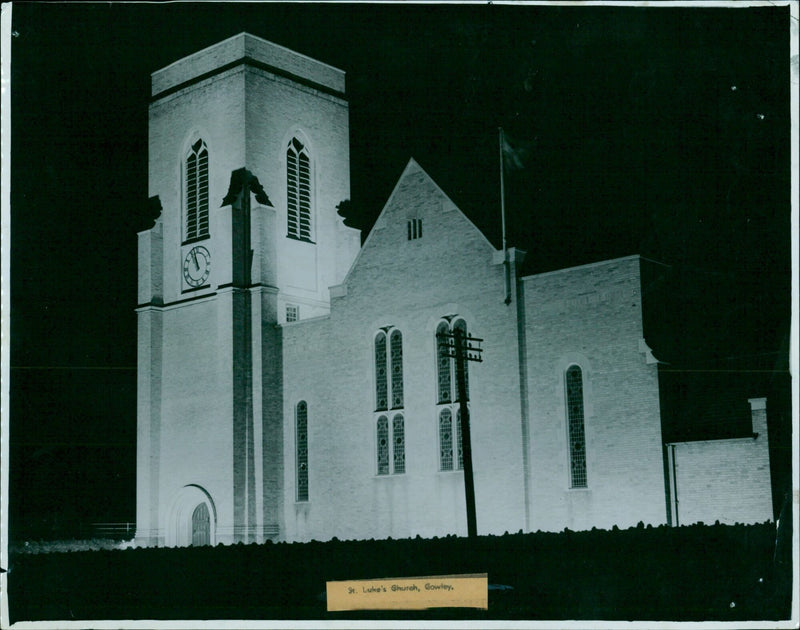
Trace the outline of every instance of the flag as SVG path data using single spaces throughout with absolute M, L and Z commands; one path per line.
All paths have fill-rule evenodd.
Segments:
M 504 173 L 524 169 L 529 154 L 529 150 L 533 143 L 517 141 L 507 135 L 502 128 L 499 128 L 500 170 L 501 223 L 504 264 L 505 305 L 509 305 L 512 301 L 511 290 L 511 277 L 507 246 L 506 235 L 505 192 Z
M 522 170 L 525 167 L 530 155 L 531 142 L 520 141 L 509 136 L 505 131 L 501 129 L 501 148 L 502 152 L 504 169 L 508 171 Z

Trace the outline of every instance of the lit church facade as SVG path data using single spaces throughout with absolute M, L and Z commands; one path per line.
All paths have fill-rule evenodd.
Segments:
M 440 346 L 437 334 L 462 331 L 483 339 L 483 362 L 468 364 L 467 383 L 478 534 L 693 522 L 754 522 L 772 519 L 765 400 L 751 399 L 753 434 L 740 439 L 666 445 L 662 439 L 657 362 L 644 339 L 642 274 L 649 261 L 635 256 L 524 277 L 518 273 L 525 252 L 497 250 L 414 160 L 410 160 L 362 247 L 360 232 L 344 225 L 335 207 L 349 197 L 349 131 L 344 72 L 248 34 L 240 34 L 153 73 L 149 125 L 149 193 L 162 207 L 153 227 L 139 234 L 138 340 L 137 542 L 145 546 L 430 536 L 466 533 L 461 415 L 453 361 Z M 703 488 L 714 487 L 715 501 L 706 501 Z

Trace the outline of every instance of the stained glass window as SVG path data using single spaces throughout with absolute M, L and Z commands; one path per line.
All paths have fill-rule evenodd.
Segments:
M 289 236 L 297 239 L 311 241 L 311 168 L 309 155 L 307 150 L 297 138 L 293 138 L 287 148 L 287 231 Z
M 441 322 L 438 326 L 436 332 L 437 363 L 438 397 L 438 403 L 445 403 L 451 402 L 452 398 L 451 391 L 451 360 L 446 349 L 443 345 L 441 335 L 449 332 L 449 328 L 446 322 Z
M 464 461 L 462 446 L 462 425 L 460 404 L 451 404 L 458 402 L 456 363 L 455 358 L 449 355 L 454 354 L 454 333 L 460 334 L 463 342 L 466 344 L 467 330 L 466 322 L 462 319 L 457 319 L 451 324 L 446 321 L 441 321 L 436 328 L 437 344 L 437 401 L 439 405 L 439 426 L 440 470 L 462 470 Z M 464 361 L 466 398 L 469 399 L 468 362 Z M 451 335 L 447 340 L 449 347 L 441 343 L 443 335 Z M 452 421 L 455 414 L 455 423 Z
M 573 365 L 566 371 L 566 393 L 568 417 L 571 483 L 571 487 L 587 487 L 586 453 L 585 448 L 584 419 L 584 405 L 581 368 Z
M 442 409 L 439 415 L 439 432 L 440 454 L 440 469 L 444 471 L 453 469 L 452 429 L 452 416 L 450 408 L 448 407 Z
M 375 337 L 375 352 L 374 356 L 375 370 L 376 412 L 388 411 L 389 397 L 391 393 L 391 409 L 400 409 L 404 408 L 403 357 L 403 339 L 401 331 L 386 326 Z M 378 475 L 400 474 L 405 472 L 405 439 L 403 414 L 395 414 L 390 427 L 387 416 L 381 415 L 377 420 L 378 460 Z
M 308 501 L 309 492 L 308 475 L 308 446 L 307 423 L 307 405 L 305 401 L 301 401 L 297 404 L 296 411 L 296 452 L 297 470 L 297 501 Z
M 209 178 L 208 169 L 209 157 L 207 148 L 203 140 L 198 140 L 192 147 L 186 159 L 185 172 L 186 226 L 186 240 L 205 237 L 209 235 Z
M 397 409 L 404 407 L 403 394 L 403 365 L 402 342 L 402 333 L 398 330 L 394 330 L 390 336 L 391 364 L 392 409 Z
M 392 435 L 393 443 L 393 472 L 396 474 L 405 473 L 405 447 L 404 424 L 404 420 L 402 415 L 396 414 L 393 419 Z
M 377 423 L 377 448 L 378 470 L 378 475 L 389 475 L 389 433 L 388 420 L 386 416 L 379 416 Z
M 384 410 L 388 409 L 387 361 L 386 335 L 381 331 L 375 338 L 375 371 L 376 393 L 376 410 Z

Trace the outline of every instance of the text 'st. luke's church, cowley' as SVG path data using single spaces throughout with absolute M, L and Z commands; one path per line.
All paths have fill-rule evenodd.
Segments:
M 348 108 L 344 72 L 253 36 L 242 33 L 153 73 L 149 122 L 149 190 L 163 208 L 153 227 L 139 234 L 137 542 L 144 545 L 173 545 L 447 535 L 466 533 L 461 423 L 453 363 L 437 345 L 437 333 L 461 329 L 484 339 L 484 362 L 470 366 L 467 380 L 479 533 L 620 527 L 643 523 L 754 522 L 772 518 L 765 400 L 751 399 L 754 437 L 667 445 L 662 442 L 657 363 L 643 338 L 641 278 L 649 262 L 636 256 L 524 277 L 517 276 L 524 251 L 509 249 L 511 303 L 505 303 L 504 252 L 496 249 L 412 158 L 362 247 L 360 231 L 345 226 L 335 207 L 350 197 Z

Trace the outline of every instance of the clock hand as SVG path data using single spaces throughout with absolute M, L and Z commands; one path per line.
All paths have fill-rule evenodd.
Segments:
M 195 250 L 193 248 L 192 253 L 192 254 L 196 270 L 199 270 L 199 264 L 197 260 L 197 254 Z

